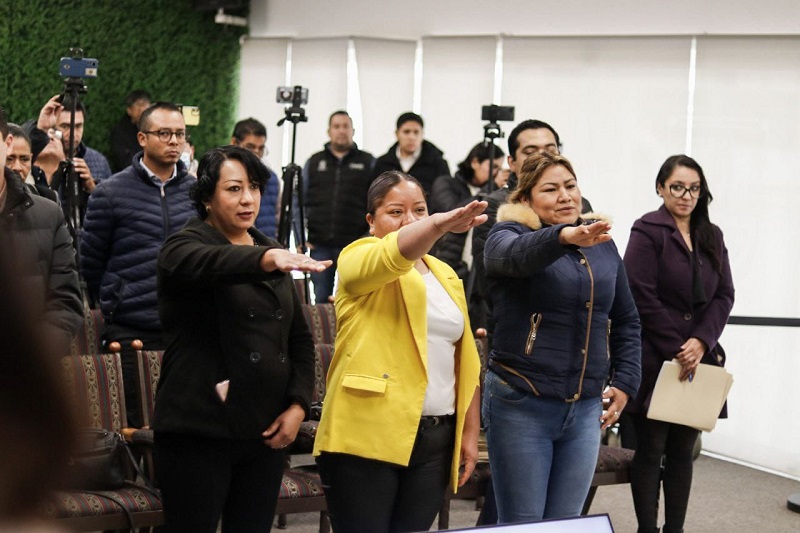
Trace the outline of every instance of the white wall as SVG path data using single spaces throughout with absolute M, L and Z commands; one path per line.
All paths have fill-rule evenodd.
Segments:
M 358 36 L 417 40 L 423 36 L 484 35 L 545 36 L 606 35 L 712 35 L 797 34 L 800 30 L 800 3 L 795 0 L 678 0 L 574 0 L 557 2 L 545 0 L 413 0 L 399 2 L 356 0 L 321 1 L 317 0 L 251 0 L 250 31 L 253 36 L 307 37 Z
M 293 43 L 292 82 L 310 86 L 309 123 L 299 126 L 297 162 L 301 163 L 325 141 L 325 120 L 332 109 L 344 107 L 358 86 L 358 115 L 363 116 L 362 147 L 379 155 L 391 144 L 395 116 L 413 106 L 415 45 L 420 38 L 423 51 L 421 107 L 428 137 L 444 150 L 452 168 L 482 136 L 479 106 L 491 102 L 496 80 L 492 68 L 498 37 L 502 32 L 503 72 L 499 103 L 517 106 L 517 120 L 536 117 L 552 123 L 562 136 L 565 154 L 574 162 L 582 189 L 596 208 L 615 218 L 615 240 L 623 251 L 632 221 L 660 205 L 653 184 L 658 167 L 668 155 L 688 151 L 704 166 L 714 197 L 710 216 L 725 232 L 737 293 L 735 315 L 800 317 L 800 248 L 794 214 L 800 191 L 800 1 L 658 2 L 654 1 L 496 2 L 487 18 L 483 2 L 448 1 L 391 3 L 342 1 L 335 3 L 275 0 L 253 1 L 251 31 L 265 38 L 248 39 L 243 46 L 240 111 L 275 121 L 283 112 L 274 101 L 274 87 L 284 83 L 286 44 Z M 800 478 L 800 403 L 794 390 L 800 371 L 800 329 L 729 326 L 722 339 L 735 381 L 730 397 L 730 417 L 703 439 L 707 450 Z M 357 80 L 347 79 L 344 53 L 352 36 L 358 64 Z M 273 154 L 280 154 L 280 142 L 271 126 L 269 146 Z M 503 123 L 507 133 L 514 125 Z

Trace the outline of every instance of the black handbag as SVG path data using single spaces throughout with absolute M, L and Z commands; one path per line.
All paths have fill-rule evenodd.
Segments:
M 101 429 L 80 429 L 77 436 L 77 445 L 68 462 L 66 482 L 65 489 L 80 490 L 113 490 L 121 488 L 125 482 L 129 450 L 122 436 L 118 433 Z

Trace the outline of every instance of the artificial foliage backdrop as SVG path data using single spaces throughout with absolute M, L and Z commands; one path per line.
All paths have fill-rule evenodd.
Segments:
M 154 99 L 199 106 L 201 111 L 201 125 L 188 128 L 199 155 L 209 148 L 228 143 L 236 115 L 240 50 L 239 38 L 247 29 L 214 24 L 214 11 L 196 11 L 191 0 L 63 0 L 58 2 L 43 0 L 1 0 L 0 5 L 0 102 L 10 121 L 20 123 L 37 116 L 43 104 L 52 96 L 64 90 L 64 81 L 59 75 L 59 61 L 74 46 L 83 47 L 85 56 L 99 59 L 98 78 L 86 80 L 88 92 L 82 96 L 88 115 L 84 137 L 86 144 L 107 154 L 110 148 L 109 130 L 125 113 L 124 97 L 133 89 L 146 89 Z

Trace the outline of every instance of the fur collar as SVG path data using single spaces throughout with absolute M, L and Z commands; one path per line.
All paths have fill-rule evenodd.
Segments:
M 535 230 L 541 229 L 542 223 L 540 219 L 533 210 L 524 204 L 518 203 L 506 203 L 499 208 L 497 216 L 497 222 L 510 221 L 519 223 Z M 579 217 L 583 220 L 605 221 L 611 223 L 611 217 L 604 214 L 592 212 L 583 214 Z

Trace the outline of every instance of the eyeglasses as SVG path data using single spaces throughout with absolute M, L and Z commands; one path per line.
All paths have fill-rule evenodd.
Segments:
M 142 133 L 156 135 L 161 142 L 169 142 L 174 135 L 178 141 L 183 141 L 186 136 L 186 132 L 182 130 L 178 131 L 162 130 L 156 131 L 145 131 Z
M 669 185 L 670 194 L 676 198 L 683 198 L 688 190 L 691 198 L 698 198 L 700 195 L 702 190 L 701 185 L 697 184 L 687 187 L 681 184 L 674 183 Z

